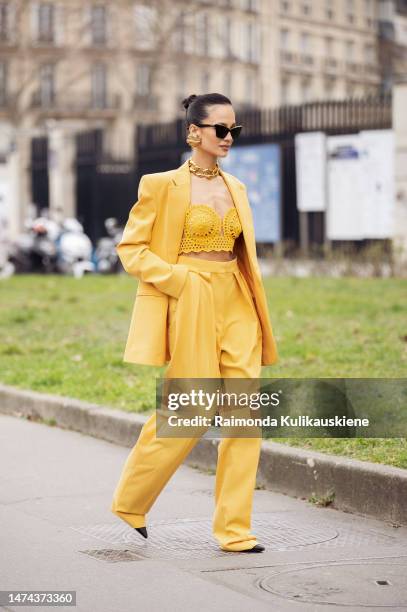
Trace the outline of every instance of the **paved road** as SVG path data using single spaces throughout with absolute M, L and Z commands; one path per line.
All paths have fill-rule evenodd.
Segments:
M 371 610 L 382 609 L 407 610 L 407 529 L 313 505 L 265 490 L 255 490 L 253 530 L 267 550 L 260 554 L 238 554 L 221 551 L 211 534 L 214 475 L 182 465 L 167 485 L 148 516 L 149 537 L 147 541 L 109 511 L 112 493 L 129 449 L 77 433 L 13 417 L 0 416 L 0 513 L 1 537 L 0 590 L 76 590 L 76 609 L 85 612 L 159 612 L 176 610 L 238 612 L 255 608 L 256 612 L 269 611 Z M 39 610 L 45 606 L 0 606 L 4 610 Z

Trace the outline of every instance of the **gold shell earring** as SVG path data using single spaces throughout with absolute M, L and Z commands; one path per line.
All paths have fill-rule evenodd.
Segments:
M 198 135 L 194 135 L 193 133 L 189 133 L 186 139 L 187 144 L 191 146 L 192 147 L 197 147 L 201 142 L 201 137 Z

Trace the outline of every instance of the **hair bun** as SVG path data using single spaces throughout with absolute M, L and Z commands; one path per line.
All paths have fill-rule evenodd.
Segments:
M 187 110 L 191 103 L 198 97 L 196 94 L 193 94 L 182 100 L 182 104 L 185 109 Z

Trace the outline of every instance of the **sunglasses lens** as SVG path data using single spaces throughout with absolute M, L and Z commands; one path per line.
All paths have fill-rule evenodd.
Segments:
M 237 126 L 230 129 L 220 124 L 215 124 L 215 129 L 217 138 L 224 139 L 230 131 L 233 140 L 237 139 L 239 137 L 242 127 L 243 126 Z
M 219 124 L 216 124 L 215 127 L 216 132 L 216 136 L 221 139 L 222 139 L 226 137 L 229 131 L 227 127 Z
M 243 126 L 237 126 L 231 129 L 231 133 L 233 140 L 235 140 L 239 137 L 242 127 Z

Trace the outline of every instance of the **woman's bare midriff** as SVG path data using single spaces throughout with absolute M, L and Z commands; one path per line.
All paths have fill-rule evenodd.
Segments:
M 181 252 L 182 256 L 191 256 L 197 258 L 215 261 L 228 261 L 236 258 L 233 252 L 227 251 L 202 251 L 198 252 L 189 252 L 187 253 Z

